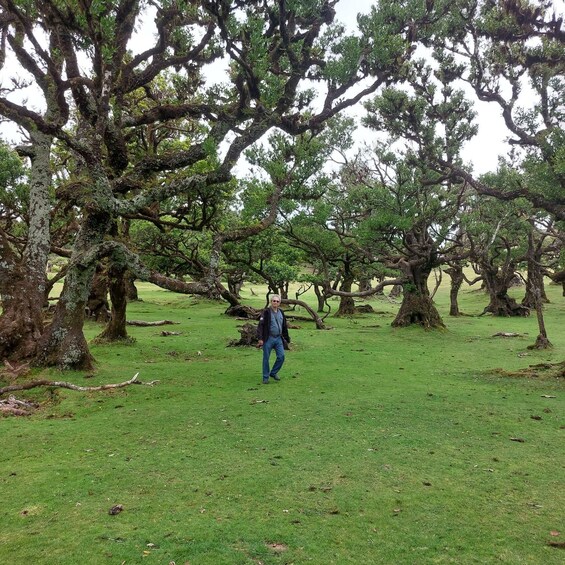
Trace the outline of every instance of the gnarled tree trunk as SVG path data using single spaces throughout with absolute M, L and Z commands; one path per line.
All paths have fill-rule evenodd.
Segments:
M 346 316 L 350 316 L 355 314 L 355 303 L 353 297 L 347 296 L 341 296 L 339 307 L 335 315 L 337 317 Z M 340 286 L 340 291 L 345 292 L 351 292 L 352 287 L 354 279 L 352 274 L 346 273 L 344 277 Z
M 52 322 L 44 334 L 39 345 L 37 361 L 42 366 L 56 366 L 62 369 L 89 370 L 93 365 L 93 359 L 83 333 L 85 310 L 97 262 L 101 259 L 91 252 L 100 244 L 112 225 L 110 215 L 105 212 L 91 212 L 87 211 L 72 254 L 60 299 L 57 304 Z
M 526 290 L 525 295 L 521 303 L 529 309 L 536 309 L 537 305 L 538 299 L 543 303 L 548 303 L 549 301 L 544 288 L 544 279 L 541 266 L 541 262 L 543 253 L 543 247 L 536 244 L 533 234 L 531 232 L 528 237 L 528 252 L 527 267 Z
M 326 297 L 321 286 L 315 283 L 313 285 L 314 292 L 316 296 L 317 300 L 317 312 L 322 313 L 325 311 L 326 299 Z
M 397 284 L 392 287 L 392 288 L 389 294 L 389 298 L 395 299 L 401 296 L 403 291 L 402 285 Z
M 98 339 L 109 341 L 123 341 L 128 339 L 126 324 L 127 298 L 127 267 L 113 263 L 108 270 L 108 278 L 111 307 L 111 315 L 108 324 L 102 333 L 98 337 Z
M 539 332 L 534 345 L 529 347 L 532 349 L 547 349 L 553 347 L 548 337 L 544 320 L 543 315 L 543 308 L 542 304 L 541 293 L 539 289 L 535 289 L 534 292 L 536 302 L 535 305 L 535 309 L 537 317 Z
M 50 246 L 50 214 L 51 208 L 49 191 L 51 182 L 50 153 L 52 138 L 37 131 L 31 131 L 32 146 L 28 153 L 31 159 L 28 238 L 22 257 L 18 259 L 10 249 L 10 243 L 2 237 L 2 261 L 0 267 L 0 293 L 2 297 L 2 314 L 0 318 L 0 359 L 21 360 L 31 358 L 35 356 L 38 341 L 43 332 L 43 307 L 45 295 L 47 262 Z
M 516 300 L 508 295 L 508 290 L 514 275 L 514 272 L 506 272 L 495 267 L 481 265 L 481 269 L 489 296 L 490 302 L 485 308 L 481 315 L 488 313 L 501 317 L 526 316 L 530 314 L 529 308 L 518 304 Z
M 128 302 L 139 301 L 140 299 L 138 294 L 138 290 L 135 284 L 135 276 L 128 272 L 126 275 L 126 293 Z
M 32 282 L 29 272 L 25 272 L 19 262 L 11 263 L 9 268 L 0 269 L 0 292 L 2 299 L 2 315 L 0 319 L 0 359 L 6 359 L 12 361 L 20 361 L 34 357 L 38 341 L 42 334 L 43 328 L 43 295 L 39 300 L 38 286 Z M 3 252 L 3 259 L 4 267 L 7 267 L 7 253 Z M 36 301 L 29 299 L 35 296 Z
M 402 266 L 402 270 L 407 282 L 403 284 L 403 301 L 395 319 L 392 323 L 392 327 L 406 327 L 415 324 L 423 326 L 425 328 L 440 328 L 444 327 L 444 323 L 431 298 L 428 287 L 428 278 L 432 269 L 432 265 L 423 265 L 406 262 Z
M 110 306 L 108 300 L 108 289 L 109 283 L 107 270 L 100 262 L 96 268 L 86 306 L 86 313 L 88 317 L 96 321 L 105 323 L 109 321 L 111 317 Z
M 461 314 L 458 303 L 458 294 L 464 281 L 464 277 L 463 268 L 457 264 L 446 269 L 445 272 L 449 275 L 451 280 L 450 291 L 450 308 L 449 315 L 452 316 L 457 317 Z

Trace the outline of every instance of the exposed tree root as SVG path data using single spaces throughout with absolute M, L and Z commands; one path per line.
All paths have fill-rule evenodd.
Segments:
M 508 371 L 501 369 L 497 369 L 495 372 L 500 375 L 507 377 L 524 378 L 537 378 L 544 379 L 565 378 L 565 361 L 563 362 L 554 364 L 550 363 L 543 363 L 529 366 L 526 368 L 516 371 Z
M 4 363 L 5 369 L 0 370 L 0 376 L 5 376 L 11 380 L 15 380 L 17 378 L 26 374 L 31 370 L 29 362 L 23 363 L 19 365 L 11 363 L 5 358 Z
M 541 335 L 538 335 L 535 343 L 527 347 L 529 348 L 526 349 L 533 350 L 531 349 L 542 350 L 549 349 L 553 347 L 552 343 L 550 342 L 548 338 L 540 334 Z

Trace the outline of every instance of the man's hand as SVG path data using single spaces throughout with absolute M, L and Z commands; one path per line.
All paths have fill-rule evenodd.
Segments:
M 264 340 L 259 340 L 257 344 L 257 347 L 260 348 L 262 347 L 264 342 L 262 341 Z

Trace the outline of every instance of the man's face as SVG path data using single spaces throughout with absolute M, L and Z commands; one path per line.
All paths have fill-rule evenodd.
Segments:
M 277 310 L 280 305 L 280 299 L 276 298 L 272 298 L 274 299 L 271 299 L 271 304 L 273 308 L 273 309 Z

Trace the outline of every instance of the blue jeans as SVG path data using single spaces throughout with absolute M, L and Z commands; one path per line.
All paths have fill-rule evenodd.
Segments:
M 285 359 L 285 356 L 282 338 L 281 336 L 275 337 L 270 336 L 264 343 L 262 348 L 263 350 L 263 380 L 268 380 L 270 375 L 277 375 L 283 364 Z M 272 349 L 275 349 L 276 355 L 276 360 L 271 370 L 269 367 L 269 361 Z

